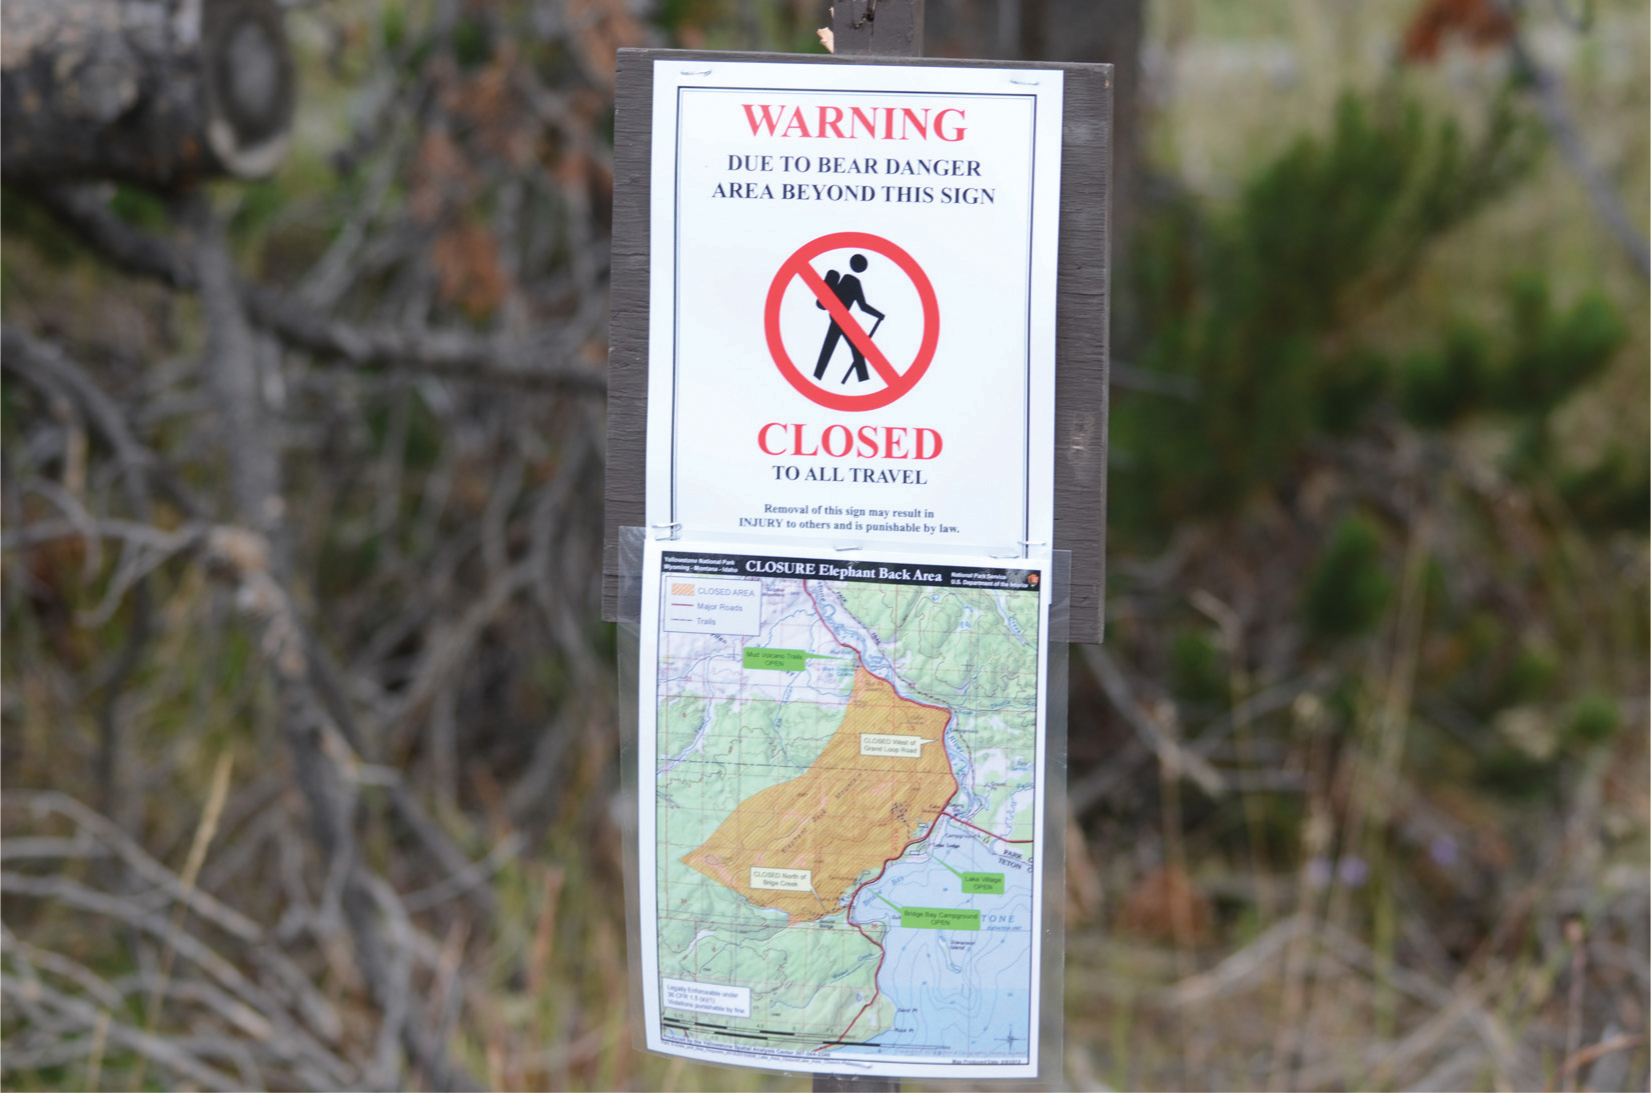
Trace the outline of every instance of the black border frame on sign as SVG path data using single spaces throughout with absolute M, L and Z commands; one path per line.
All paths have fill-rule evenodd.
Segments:
M 620 618 L 618 528 L 645 524 L 651 230 L 650 219 L 653 94 L 653 64 L 656 60 L 1059 70 L 1065 73 L 1056 298 L 1056 355 L 1053 549 L 1071 551 L 1070 641 L 1099 643 L 1104 631 L 1106 461 L 1107 442 L 1112 65 L 1095 64 L 627 48 L 619 51 L 615 93 L 614 186 L 610 302 L 608 429 L 605 495 L 602 617 L 609 622 Z
M 676 237 L 671 245 L 676 266 L 672 279 L 673 287 L 681 284 L 681 166 L 683 93 L 687 91 L 794 91 L 806 93 L 829 93 L 830 88 L 771 88 L 738 86 L 722 87 L 712 84 L 690 88 L 678 87 L 676 108 L 678 130 L 675 136 L 677 159 L 673 176 L 677 189 L 673 225 Z M 1029 555 L 1032 456 L 1031 445 L 1032 372 L 1028 366 L 1021 391 L 1024 439 L 1020 449 L 1021 463 L 1019 478 L 1021 524 L 1020 541 L 1022 557 Z M 679 410 L 675 399 L 680 382 L 679 358 L 681 318 L 679 300 L 672 299 L 672 326 L 676 339 L 672 360 L 673 391 L 670 414 L 671 426 L 670 512 L 665 520 L 655 522 L 675 525 L 679 518 L 677 485 L 678 431 Z M 1030 263 L 1037 212 L 1036 197 L 1036 141 L 1028 143 L 1028 200 L 1026 234 L 1028 258 L 1026 289 L 1026 313 L 1029 320 L 1023 333 L 1022 343 L 1026 362 L 1031 360 L 1033 286 L 1034 278 Z M 1028 100 L 1032 111 L 1032 130 L 1036 133 L 1038 100 L 1036 94 L 996 92 L 924 92 L 926 97 L 965 97 L 975 96 Z M 905 92 L 885 92 L 873 90 L 856 92 L 862 95 L 887 94 L 901 96 Z

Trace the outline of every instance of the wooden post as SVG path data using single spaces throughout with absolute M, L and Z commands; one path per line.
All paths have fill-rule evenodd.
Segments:
M 812 1090 L 816 1093 L 899 1093 L 900 1084 L 899 1079 L 879 1076 L 851 1076 L 831 1074 L 816 1074 L 813 1078 Z
M 924 24 L 924 0 L 837 0 L 832 10 L 833 52 L 838 55 L 872 55 L 917 57 L 922 55 Z
M 872 55 L 918 57 L 922 55 L 924 14 L 924 0 L 837 0 L 832 10 L 833 52 L 838 55 Z M 900 1080 L 882 1076 L 850 1076 L 830 1074 L 815 1074 L 812 1086 L 814 1093 L 900 1093 Z

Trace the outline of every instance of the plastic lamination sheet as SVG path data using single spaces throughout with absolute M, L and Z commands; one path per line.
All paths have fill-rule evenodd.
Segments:
M 644 550 L 636 663 L 637 947 L 643 1041 L 650 1050 L 716 1063 L 786 1070 L 940 1078 L 1034 1078 L 1047 1040 L 1050 942 L 1047 871 L 1060 877 L 1059 847 L 1048 838 L 1049 678 L 1052 560 L 846 554 L 759 553 L 746 544 L 649 540 Z

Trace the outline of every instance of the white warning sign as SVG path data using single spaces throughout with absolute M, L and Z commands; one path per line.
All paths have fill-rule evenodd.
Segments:
M 1063 73 L 1049 70 L 659 60 L 655 64 L 651 201 L 647 523 L 693 534 L 815 540 L 837 547 L 889 546 L 945 552 L 1021 553 L 1052 538 L 1055 286 Z

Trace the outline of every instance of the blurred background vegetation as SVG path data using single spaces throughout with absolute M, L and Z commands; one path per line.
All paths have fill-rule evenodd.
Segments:
M 300 87 L 290 151 L 270 178 L 173 187 L 12 180 L 3 196 L 3 845 L 3 1080 L 7 1088 L 807 1088 L 806 1079 L 701 1068 L 633 1052 L 627 1020 L 614 636 L 599 611 L 613 53 L 624 44 L 818 52 L 826 5 L 809 0 L 303 0 L 285 5 Z M 1645 6 L 1623 0 L 928 0 L 928 54 L 1116 61 L 1119 95 L 1107 644 L 1073 649 L 1064 1088 L 1645 1089 L 1651 1012 L 1648 853 L 1648 312 L 1644 248 L 1651 90 Z

